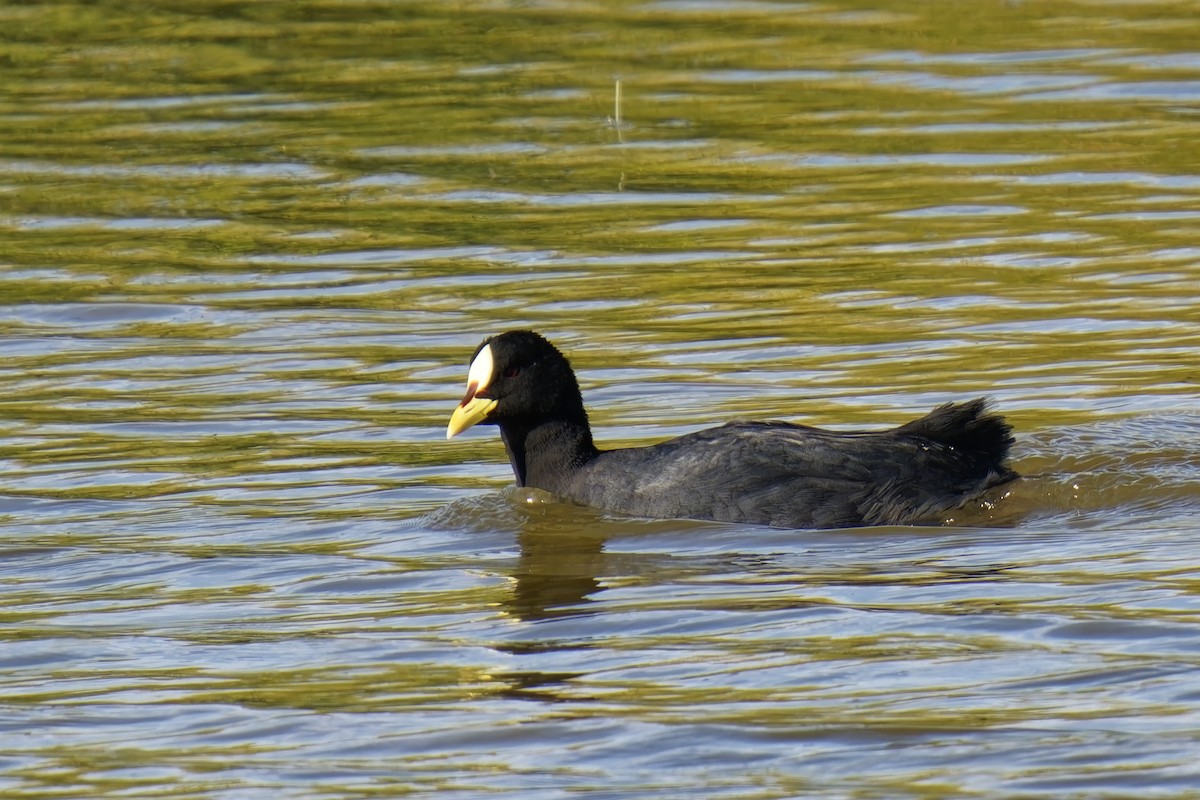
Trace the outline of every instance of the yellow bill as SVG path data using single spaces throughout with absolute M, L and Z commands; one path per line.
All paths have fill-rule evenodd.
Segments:
M 485 345 L 473 361 L 469 369 L 467 391 L 459 405 L 453 412 L 447 430 L 447 440 L 467 429 L 485 420 L 498 404 L 498 400 L 477 396 L 487 389 L 492 379 L 494 364 L 490 345 Z

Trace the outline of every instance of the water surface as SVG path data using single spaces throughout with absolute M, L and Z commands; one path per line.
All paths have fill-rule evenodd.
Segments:
M 0 8 L 0 465 L 0 792 L 6 797 L 568 797 L 1065 797 L 1186 796 L 1200 787 L 1200 536 L 1199 207 L 1197 3 L 557 2 L 539 3 L 35 4 Z M 1014 464 L 1026 477 L 993 503 L 956 512 L 943 526 L 822 532 L 614 518 L 513 488 L 499 440 L 485 427 L 446 443 L 443 431 L 479 339 L 509 327 L 536 327 L 570 353 L 603 443 L 643 444 L 737 417 L 780 418 L 833 427 L 897 425 L 939 403 L 988 394 L 1019 430 Z

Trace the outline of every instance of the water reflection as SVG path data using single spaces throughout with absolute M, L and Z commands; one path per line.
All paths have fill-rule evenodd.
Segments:
M 558 531 L 524 530 L 518 538 L 520 556 L 513 573 L 515 583 L 508 611 L 519 619 L 531 620 L 587 613 L 586 601 L 602 588 L 598 576 L 609 574 L 604 551 L 604 538 L 600 534 L 567 529 Z

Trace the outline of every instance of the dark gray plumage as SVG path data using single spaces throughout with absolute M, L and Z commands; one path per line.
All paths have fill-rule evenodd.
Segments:
M 566 358 L 540 335 L 529 331 L 511 331 L 486 339 L 473 355 L 467 394 L 451 419 L 449 437 L 477 423 L 498 425 L 519 485 L 535 487 L 590 506 L 634 516 L 658 518 L 688 518 L 764 524 L 777 527 L 816 528 L 932 522 L 991 488 L 1018 477 L 1004 465 L 1012 439 L 1010 426 L 998 415 L 988 412 L 985 399 L 941 406 L 926 416 L 894 429 L 876 432 L 836 432 L 782 422 L 735 422 L 675 438 L 652 446 L 601 451 L 595 447 L 576 378 Z

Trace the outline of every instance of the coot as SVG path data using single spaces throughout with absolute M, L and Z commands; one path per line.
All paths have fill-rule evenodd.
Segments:
M 497 424 L 519 485 L 539 488 L 579 503 L 631 516 L 715 520 L 794 528 L 817 528 L 928 523 L 1018 475 L 1004 465 L 1012 440 L 1010 427 L 1001 416 L 988 412 L 986 399 L 940 406 L 926 416 L 893 429 L 874 432 L 837 432 L 783 422 L 733 422 L 644 447 L 600 450 L 594 444 L 577 380 L 566 358 L 547 340 L 533 331 L 517 330 L 486 338 L 471 357 L 466 394 L 453 413 L 447 431 L 448 439 L 477 424 Z

